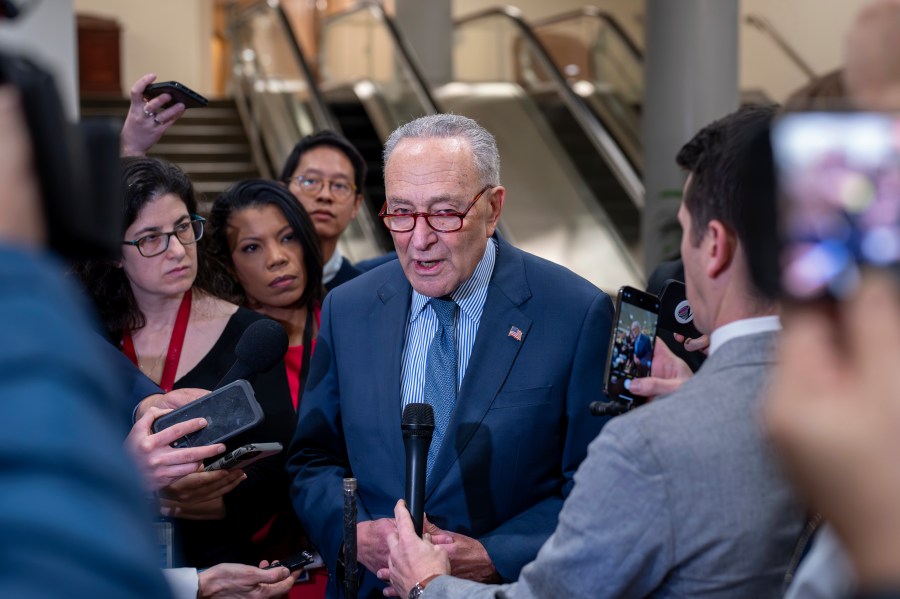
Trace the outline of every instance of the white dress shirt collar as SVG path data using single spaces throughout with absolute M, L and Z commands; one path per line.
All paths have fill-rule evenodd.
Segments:
M 710 337 L 709 355 L 711 355 L 720 347 L 728 341 L 743 336 L 765 332 L 772 332 L 781 330 L 780 318 L 775 315 L 737 320 L 722 326 L 713 331 Z

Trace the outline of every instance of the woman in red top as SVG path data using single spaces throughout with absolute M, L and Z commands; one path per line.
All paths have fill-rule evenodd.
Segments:
M 319 324 L 320 304 L 324 294 L 322 282 L 322 256 L 315 230 L 309 215 L 290 193 L 279 184 L 264 180 L 246 180 L 233 185 L 215 201 L 209 219 L 211 253 L 232 276 L 227 289 L 218 290 L 219 295 L 278 321 L 288 332 L 290 342 L 285 364 L 295 410 L 299 407 Z M 263 546 L 282 546 L 286 554 L 292 554 L 305 542 L 294 514 L 290 512 L 278 516 L 256 535 Z M 324 597 L 328 574 L 323 570 L 313 570 L 309 581 L 296 584 L 290 594 L 290 598 L 317 599 Z
M 219 295 L 278 321 L 288 332 L 290 342 L 285 361 L 295 408 L 299 405 L 319 322 L 320 303 L 324 294 L 322 283 L 322 259 L 318 239 L 310 217 L 291 194 L 277 183 L 264 180 L 248 180 L 237 183 L 224 192 L 214 203 L 209 220 L 212 253 L 232 275 L 229 288 L 220 291 Z

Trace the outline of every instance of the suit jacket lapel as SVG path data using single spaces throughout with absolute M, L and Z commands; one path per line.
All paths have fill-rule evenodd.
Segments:
M 520 311 L 518 307 L 532 295 L 525 277 L 523 261 L 520 252 L 498 237 L 497 258 L 473 348 L 454 411 L 426 488 L 426 500 L 447 473 L 473 435 L 477 426 L 484 418 L 499 390 L 503 385 L 532 324 L 532 319 Z M 514 326 L 521 332 L 521 341 L 510 335 Z
M 388 433 L 379 441 L 387 444 L 390 455 L 395 456 L 389 465 L 381 465 L 390 468 L 392 472 L 385 472 L 384 480 L 400 481 L 401 494 L 405 477 L 405 452 L 401 430 L 401 383 L 402 355 L 406 322 L 408 317 L 411 288 L 398 265 L 395 273 L 376 290 L 375 310 L 370 314 L 359 316 L 371 320 L 371 339 L 384 344 L 373 347 L 374 351 L 365 355 L 371 364 L 371 370 L 361 363 L 359 373 L 369 371 L 374 374 L 367 384 L 376 384 L 375 397 L 377 416 L 380 420 L 379 426 L 372 429 Z

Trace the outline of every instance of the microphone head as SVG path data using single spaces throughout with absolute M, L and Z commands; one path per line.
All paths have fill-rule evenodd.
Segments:
M 253 322 L 243 333 L 235 347 L 235 358 L 255 373 L 266 372 L 275 366 L 286 354 L 289 342 L 288 336 L 283 326 L 273 320 L 267 318 Z
M 424 403 L 410 403 L 404 409 L 402 416 L 401 428 L 403 432 L 404 437 L 426 437 L 431 438 L 434 428 L 434 415 L 433 408 L 430 404 Z

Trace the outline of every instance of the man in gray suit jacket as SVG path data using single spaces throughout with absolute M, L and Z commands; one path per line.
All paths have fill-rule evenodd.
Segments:
M 679 214 L 688 298 L 694 308 L 697 328 L 711 335 L 710 357 L 696 375 L 670 396 L 611 421 L 589 448 L 589 455 L 575 474 L 575 486 L 560 514 L 557 529 L 514 584 L 499 587 L 447 577 L 447 560 L 441 547 L 416 538 L 402 505 L 396 511 L 398 533 L 389 539 L 391 551 L 389 575 L 394 589 L 400 596 L 421 597 L 771 597 L 780 595 L 782 580 L 803 525 L 803 515 L 782 478 L 757 424 L 758 400 L 773 360 L 773 346 L 779 325 L 775 306 L 752 285 L 745 249 L 749 235 L 772 234 L 750 228 L 744 215 L 757 208 L 759 198 L 744 191 L 744 184 L 755 172 L 740 161 L 747 143 L 767 128 L 774 110 L 760 107 L 741 110 L 706 127 L 680 150 L 677 161 L 689 173 Z

